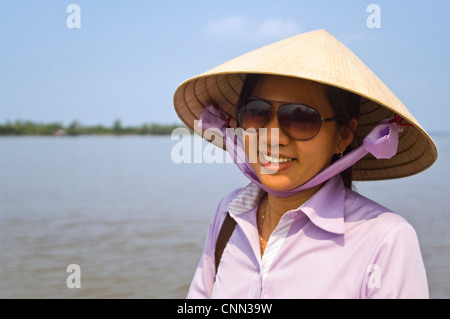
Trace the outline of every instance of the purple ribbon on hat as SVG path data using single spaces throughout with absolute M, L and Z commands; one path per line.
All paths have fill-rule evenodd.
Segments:
M 246 155 L 242 141 L 233 134 L 227 134 L 228 121 L 217 106 L 213 105 L 208 105 L 204 110 L 201 116 L 202 126 L 203 129 L 218 129 L 225 138 L 226 148 L 234 162 L 247 177 L 265 191 L 273 195 L 280 197 L 288 197 L 307 189 L 314 187 L 322 183 L 353 165 L 369 153 L 378 159 L 390 159 L 396 154 L 398 145 L 398 134 L 402 129 L 401 117 L 397 116 L 392 120 L 383 120 L 365 137 L 361 145 L 333 163 L 305 183 L 293 189 L 285 191 L 272 190 L 261 183 L 257 175 L 253 169 Z

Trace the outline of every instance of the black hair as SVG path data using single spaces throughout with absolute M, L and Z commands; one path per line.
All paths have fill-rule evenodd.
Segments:
M 326 97 L 334 111 L 337 118 L 338 116 L 337 123 L 352 130 L 350 124 L 352 119 L 358 119 L 360 110 L 360 105 L 361 97 L 358 95 L 348 91 L 329 85 L 323 84 Z M 249 97 L 251 97 L 258 83 L 264 75 L 258 74 L 248 74 L 245 79 L 242 87 L 237 106 L 235 110 L 235 117 L 237 120 L 237 113 Z M 344 183 L 345 187 L 352 189 L 353 178 L 352 177 L 352 169 L 351 167 L 340 173 Z M 352 147 L 350 142 L 350 144 L 343 153 L 344 155 L 351 151 Z M 331 164 L 339 158 L 336 154 L 332 157 Z

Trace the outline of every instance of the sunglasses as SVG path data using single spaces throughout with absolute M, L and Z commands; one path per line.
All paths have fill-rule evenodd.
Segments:
M 339 117 L 326 118 L 322 118 L 319 112 L 315 109 L 307 105 L 264 100 L 257 98 L 249 98 L 242 108 L 238 112 L 237 120 L 239 126 L 246 130 L 252 128 L 258 130 L 269 124 L 271 112 L 277 112 L 278 123 L 283 132 L 295 140 L 304 141 L 314 138 L 319 132 L 321 128 L 322 122 L 334 121 Z M 279 106 L 278 111 L 272 111 L 272 107 L 271 103 L 284 103 Z

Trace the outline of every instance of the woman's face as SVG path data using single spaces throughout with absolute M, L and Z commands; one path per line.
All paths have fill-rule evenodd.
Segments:
M 250 163 L 262 183 L 273 190 L 288 190 L 299 186 L 310 179 L 330 164 L 333 155 L 341 153 L 350 143 L 354 135 L 343 132 L 341 127 L 334 121 L 323 121 L 319 133 L 312 139 L 305 141 L 293 140 L 280 129 L 277 138 L 272 137 L 271 129 L 279 127 L 276 112 L 272 112 L 270 120 L 266 126 L 268 134 L 259 134 L 245 133 L 245 146 L 247 155 L 250 159 L 250 145 L 257 145 L 258 156 L 255 163 Z M 324 88 L 320 83 L 299 79 L 269 75 L 261 78 L 256 87 L 252 97 L 273 101 L 281 101 L 282 103 L 271 102 L 273 111 L 277 110 L 280 105 L 284 103 L 296 103 L 309 105 L 317 110 L 323 118 L 330 118 L 336 116 L 325 95 Z M 260 158 L 265 158 L 259 153 L 263 153 L 273 156 L 278 155 L 282 163 L 277 164 L 271 163 L 262 163 Z M 267 151 L 261 147 L 265 142 L 267 146 Z M 274 152 L 278 146 L 278 153 Z

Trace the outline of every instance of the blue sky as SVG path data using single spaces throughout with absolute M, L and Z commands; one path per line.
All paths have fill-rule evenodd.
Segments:
M 0 123 L 18 120 L 30 120 L 38 122 L 60 122 L 67 124 L 75 120 L 88 125 L 98 124 L 111 125 L 115 119 L 121 119 L 124 125 L 139 125 L 145 122 L 180 123 L 173 108 L 173 93 L 181 82 L 248 51 L 299 33 L 324 28 L 346 45 L 388 85 L 428 132 L 448 131 L 450 94 L 449 60 L 450 54 L 450 0 L 416 1 L 365 1 L 361 0 L 269 1 L 158 1 L 54 0 L 14 1 L 0 0 Z M 71 29 L 66 26 L 67 5 L 78 4 L 81 10 L 81 29 Z M 381 12 L 381 29 L 369 29 L 365 23 L 369 15 L 365 8 L 372 3 L 379 5 Z

